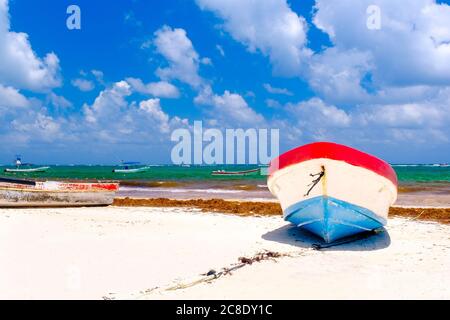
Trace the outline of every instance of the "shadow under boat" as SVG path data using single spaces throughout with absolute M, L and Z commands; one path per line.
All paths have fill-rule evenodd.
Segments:
M 326 243 L 324 240 L 303 228 L 300 228 L 293 224 L 287 224 L 287 225 L 266 233 L 262 237 L 264 240 L 287 244 L 297 247 L 304 248 L 311 248 L 323 250 L 342 251 L 372 251 L 386 248 L 390 245 L 391 241 L 389 234 L 385 228 L 381 228 L 371 231 L 363 232 L 352 236 L 346 237 L 330 243 Z

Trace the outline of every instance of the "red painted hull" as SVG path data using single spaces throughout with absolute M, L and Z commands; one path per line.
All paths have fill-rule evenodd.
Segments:
M 349 164 L 370 170 L 390 180 L 396 187 L 398 184 L 397 175 L 390 165 L 386 162 L 369 154 L 360 151 L 343 145 L 327 142 L 317 142 L 298 147 L 287 152 L 276 158 L 271 161 L 269 169 L 269 176 L 272 176 L 274 172 L 295 164 L 310 160 L 324 158 L 334 160 L 343 161 Z

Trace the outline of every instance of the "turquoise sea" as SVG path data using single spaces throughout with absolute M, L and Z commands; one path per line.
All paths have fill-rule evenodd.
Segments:
M 258 176 L 236 177 L 219 177 L 210 175 L 212 171 L 220 169 L 234 171 L 253 169 L 257 166 L 245 165 L 238 165 L 228 166 L 224 165 L 210 166 L 200 166 L 194 165 L 188 166 L 162 165 L 152 165 L 150 170 L 146 172 L 121 174 L 112 172 L 115 166 L 87 165 L 80 165 L 66 166 L 52 165 L 47 172 L 35 173 L 7 173 L 3 172 L 5 168 L 12 168 L 12 166 L 0 166 L 1 171 L 3 176 L 19 177 L 37 179 L 58 179 L 91 180 L 114 180 L 137 181 L 182 181 L 186 182 L 217 181 L 231 180 L 256 181 L 263 182 L 267 178 L 263 175 Z M 397 174 L 400 183 L 419 183 L 450 182 L 450 166 L 432 165 L 395 165 L 394 163 L 393 167 Z
M 237 165 L 197 166 L 151 165 L 149 171 L 137 173 L 113 173 L 114 166 L 90 165 L 75 165 L 71 166 L 51 165 L 47 172 L 35 173 L 5 173 L 4 168 L 12 168 L 12 166 L 0 166 L 1 176 L 40 180 L 75 180 L 92 181 L 96 180 L 109 181 L 119 181 L 121 185 L 118 196 L 189 198 L 197 197 L 208 198 L 218 197 L 223 198 L 265 199 L 273 197 L 267 189 L 266 181 L 267 176 L 263 175 L 232 177 L 214 176 L 210 173 L 215 170 L 223 170 L 236 171 L 252 169 L 257 166 L 245 165 Z M 399 178 L 399 193 L 423 193 L 447 196 L 450 195 L 450 166 L 434 165 L 392 165 Z

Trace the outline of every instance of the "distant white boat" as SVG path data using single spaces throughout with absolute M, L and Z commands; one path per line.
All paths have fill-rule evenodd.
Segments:
M 117 169 L 113 169 L 112 173 L 135 173 L 144 172 L 149 170 L 152 168 L 149 166 L 138 166 L 141 164 L 138 162 L 122 162 L 121 167 L 122 168 Z
M 217 170 L 212 172 L 211 174 L 215 176 L 239 176 L 256 175 L 260 174 L 260 168 L 256 168 L 256 169 L 247 170 L 239 171 L 233 171 Z
M 32 164 L 22 163 L 22 161 L 20 155 L 17 155 L 15 160 L 14 163 L 16 167 L 14 168 L 8 168 L 4 169 L 4 172 L 15 173 L 22 173 L 39 172 L 43 172 L 47 171 L 50 167 L 48 166 L 36 167 L 32 167 Z
M 3 170 L 6 172 L 15 173 L 38 172 L 43 172 L 47 171 L 50 167 L 46 166 L 42 167 L 32 168 L 7 168 Z

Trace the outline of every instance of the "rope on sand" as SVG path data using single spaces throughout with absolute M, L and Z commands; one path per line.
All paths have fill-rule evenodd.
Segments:
M 212 281 L 216 280 L 223 276 L 230 275 L 235 271 L 245 266 L 253 264 L 255 262 L 259 262 L 269 260 L 276 261 L 277 258 L 286 257 L 290 257 L 301 256 L 305 254 L 308 249 L 304 250 L 306 251 L 298 252 L 299 251 L 294 252 L 280 253 L 266 250 L 257 254 L 250 258 L 244 257 L 239 257 L 239 263 L 235 264 L 230 267 L 226 267 L 221 270 L 223 271 L 217 272 L 211 269 L 208 273 L 200 275 L 203 276 L 193 281 L 179 283 L 165 288 L 156 287 L 142 292 L 140 296 L 134 297 L 138 299 L 142 298 L 156 291 L 172 291 L 189 288 L 203 283 L 208 283 Z M 102 297 L 105 299 L 114 299 L 114 297 Z

